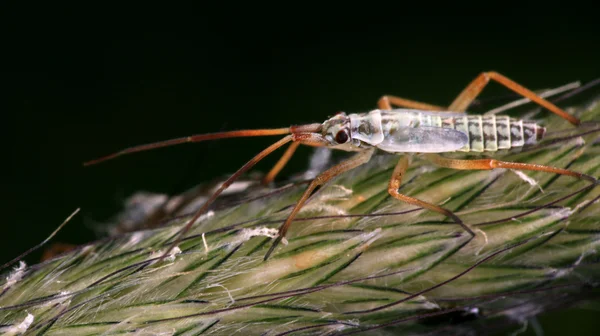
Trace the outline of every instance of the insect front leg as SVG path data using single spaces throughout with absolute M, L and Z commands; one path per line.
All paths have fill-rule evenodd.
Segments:
M 264 186 L 270 184 L 289 161 L 301 143 L 299 142 L 292 142 L 286 151 L 279 160 L 262 180 L 261 182 Z M 313 128 L 306 131 L 314 132 L 316 127 L 317 128 L 321 126 L 318 124 L 313 124 L 308 126 Z M 323 144 L 315 143 L 305 143 L 306 145 L 313 146 L 323 146 Z M 301 130 L 305 126 L 295 127 L 295 130 Z M 290 128 L 294 130 L 294 127 Z
M 264 258 L 264 261 L 268 259 L 270 255 L 285 236 L 293 220 L 311 194 L 317 187 L 324 184 L 336 176 L 342 173 L 355 168 L 369 161 L 375 149 L 371 148 L 359 153 L 347 160 L 323 172 L 312 181 L 296 204 L 292 211 L 280 228 L 279 231 L 278 236 L 273 243 Z
M 289 161 L 293 155 L 300 144 L 299 142 L 292 142 L 280 159 L 269 172 L 262 180 L 262 185 L 268 185 L 274 180 L 277 175 L 285 166 Z
M 576 117 L 571 115 L 545 99 L 539 96 L 533 92 L 510 79 L 496 72 L 490 71 L 492 72 L 483 72 L 470 83 L 455 99 L 449 107 L 449 110 L 457 112 L 464 112 L 490 81 L 493 80 L 513 91 L 525 97 L 547 109 L 574 125 L 580 125 L 580 120 Z
M 462 220 L 452 212 L 446 209 L 436 205 L 405 195 L 399 193 L 398 190 L 400 187 L 402 179 L 409 165 L 409 156 L 402 156 L 398 162 L 394 170 L 388 186 L 388 193 L 393 197 L 401 201 L 424 208 L 429 210 L 434 211 L 451 218 L 454 222 L 460 226 L 471 235 L 471 238 L 475 237 L 475 234 L 469 226 L 462 222 Z

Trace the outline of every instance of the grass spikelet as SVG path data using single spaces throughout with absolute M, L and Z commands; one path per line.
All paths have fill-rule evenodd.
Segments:
M 433 167 L 417 158 L 408 171 L 401 192 L 450 208 L 478 232 L 473 241 L 461 228 L 440 215 L 398 202 L 387 194 L 387 183 L 398 156 L 378 155 L 367 164 L 337 178 L 316 192 L 287 235 L 288 244 L 281 244 L 267 262 L 262 260 L 273 238 L 273 232 L 283 221 L 306 184 L 299 180 L 268 190 L 251 184 L 216 204 L 209 216 L 203 216 L 169 257 L 159 261 L 160 253 L 166 249 L 189 217 L 183 214 L 157 228 L 121 234 L 79 248 L 42 263 L 10 270 L 2 277 L 0 300 L 0 327 L 9 334 L 54 335 L 161 335 L 347 335 L 369 331 L 369 335 L 420 334 L 455 334 L 518 330 L 528 319 L 544 311 L 574 304 L 598 295 L 600 236 L 600 189 L 572 178 L 537 172 L 485 171 L 457 171 Z M 600 171 L 600 126 L 590 123 L 577 130 L 544 110 L 532 116 L 550 129 L 548 140 L 502 159 L 568 168 L 597 177 Z M 600 97 L 570 109 L 584 121 L 600 120 Z M 194 195 L 188 204 L 203 204 L 192 201 L 207 195 Z M 177 207 L 189 213 L 194 207 Z

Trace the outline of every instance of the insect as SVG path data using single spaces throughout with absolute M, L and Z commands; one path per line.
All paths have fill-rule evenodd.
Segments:
M 488 170 L 499 168 L 548 172 L 586 180 L 594 184 L 598 181 L 591 176 L 566 169 L 534 164 L 502 161 L 489 158 L 469 160 L 444 158 L 440 153 L 457 152 L 481 153 L 512 149 L 537 142 L 545 135 L 545 128 L 533 122 L 501 116 L 489 115 L 469 115 L 464 112 L 491 80 L 496 82 L 542 106 L 576 126 L 580 124 L 580 120 L 510 79 L 496 72 L 483 72 L 472 81 L 447 108 L 388 95 L 382 96 L 378 102 L 378 109 L 363 114 L 350 114 L 340 113 L 322 123 L 292 126 L 286 128 L 231 131 L 196 135 L 132 147 L 83 164 L 91 165 L 127 154 L 178 144 L 228 138 L 281 135 L 285 136 L 259 153 L 239 169 L 218 188 L 182 229 L 163 257 L 167 255 L 181 240 L 200 216 L 207 211 L 216 198 L 238 178 L 262 159 L 287 143 L 291 144 L 281 158 L 264 178 L 263 183 L 271 182 L 290 159 L 299 145 L 322 146 L 356 153 L 354 156 L 322 172 L 311 182 L 279 229 L 278 234 L 264 258 L 266 261 L 285 236 L 293 220 L 314 190 L 336 176 L 368 162 L 376 150 L 397 154 L 420 153 L 431 162 L 442 167 L 463 170 Z M 388 193 L 398 200 L 445 215 L 466 231 L 473 239 L 475 232 L 452 212 L 444 208 L 407 195 L 401 194 L 398 190 L 409 164 L 410 155 L 401 155 L 388 184 Z M 393 109 L 393 105 L 401 108 Z

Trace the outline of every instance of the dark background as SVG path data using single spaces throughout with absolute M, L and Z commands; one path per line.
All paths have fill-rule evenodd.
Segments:
M 4 4 L 2 9 L 3 105 L 2 111 L 3 163 L 9 170 L 3 174 L 3 218 L 0 260 L 4 262 L 44 239 L 75 207 L 83 210 L 54 240 L 78 244 L 98 238 L 91 228 L 117 212 L 123 199 L 137 190 L 172 193 L 181 192 L 194 184 L 230 173 L 276 138 L 231 139 L 218 142 L 187 145 L 141 153 L 84 169 L 80 163 L 128 146 L 198 133 L 247 128 L 283 127 L 293 124 L 320 122 L 338 111 L 361 112 L 373 108 L 378 98 L 386 93 L 446 106 L 480 71 L 495 70 L 532 89 L 554 87 L 576 80 L 589 81 L 600 75 L 599 29 L 597 22 L 572 13 L 547 17 L 533 16 L 441 16 L 383 12 L 350 16 L 316 9 L 310 15 L 284 9 L 277 14 L 184 8 L 167 11 L 157 7 L 150 13 L 139 8 L 21 8 Z M 540 318 L 545 335 L 556 335 L 577 329 L 579 333 L 596 328 L 593 311 L 573 310 Z M 309 149 L 303 149 L 283 172 L 283 177 L 306 168 Z M 487 97 L 509 93 L 493 83 L 483 94 Z M 256 167 L 264 171 L 277 160 L 277 155 Z M 39 261 L 40 252 L 26 259 L 31 263 Z

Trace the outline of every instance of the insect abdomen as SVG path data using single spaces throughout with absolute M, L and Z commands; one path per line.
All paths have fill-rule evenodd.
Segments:
M 458 150 L 464 152 L 492 152 L 500 150 L 521 147 L 525 145 L 533 144 L 542 139 L 545 133 L 545 128 L 540 126 L 533 122 L 510 118 L 507 116 L 499 116 L 491 115 L 487 116 L 475 115 L 466 115 L 461 117 L 441 117 L 442 127 L 455 129 L 468 135 L 469 141 L 464 147 Z

